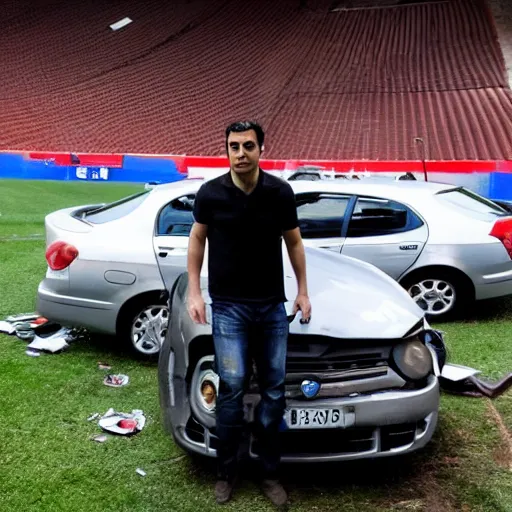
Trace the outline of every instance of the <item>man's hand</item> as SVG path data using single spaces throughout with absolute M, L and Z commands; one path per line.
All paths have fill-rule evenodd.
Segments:
M 206 324 L 206 309 L 204 300 L 201 294 L 194 294 L 196 293 L 188 295 L 188 302 L 187 306 L 188 308 L 188 312 L 192 320 L 196 323 L 202 324 Z
M 303 294 L 299 294 L 296 298 L 293 309 L 293 313 L 294 315 L 300 310 L 302 314 L 302 319 L 301 317 L 300 323 L 305 324 L 309 323 L 311 318 L 311 306 L 310 301 L 308 296 Z

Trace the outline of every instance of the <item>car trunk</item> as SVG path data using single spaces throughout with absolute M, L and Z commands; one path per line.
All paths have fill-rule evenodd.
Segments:
M 66 239 L 70 234 L 72 239 L 74 234 L 82 234 L 91 232 L 94 229 L 92 225 L 84 221 L 82 217 L 85 212 L 92 211 L 102 205 L 91 205 L 86 207 L 62 209 L 47 215 L 45 219 L 46 243 L 48 247 L 54 241 L 63 239 L 68 242 L 72 241 Z

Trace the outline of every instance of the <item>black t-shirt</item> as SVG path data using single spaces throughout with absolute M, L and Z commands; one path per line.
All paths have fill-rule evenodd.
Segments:
M 197 222 L 208 226 L 207 234 L 209 249 L 208 259 L 209 285 L 209 293 L 212 299 L 248 303 L 257 303 L 286 301 L 283 276 L 282 243 L 282 232 L 296 228 L 298 224 L 295 196 L 289 184 L 280 178 L 260 170 L 257 186 L 249 195 L 234 185 L 230 172 L 204 183 L 198 191 L 194 205 L 194 217 Z

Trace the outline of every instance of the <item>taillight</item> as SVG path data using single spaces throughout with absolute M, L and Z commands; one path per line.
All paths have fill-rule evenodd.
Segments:
M 53 270 L 62 270 L 68 267 L 78 256 L 78 250 L 72 245 L 62 241 L 55 241 L 46 249 L 46 260 L 49 266 Z
M 512 258 L 512 218 L 498 219 L 495 223 L 490 233 L 489 234 L 497 238 L 501 241 L 505 248 L 510 258 Z

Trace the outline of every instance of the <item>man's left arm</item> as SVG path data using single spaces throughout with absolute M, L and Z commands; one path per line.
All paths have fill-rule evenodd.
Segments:
M 300 309 L 302 313 L 301 322 L 306 323 L 310 322 L 311 312 L 311 306 L 308 294 L 305 251 L 302 239 L 298 225 L 297 213 L 294 193 L 289 185 L 281 199 L 282 222 L 281 224 L 283 236 L 294 272 L 297 280 L 298 291 L 293 310 L 294 315 Z

